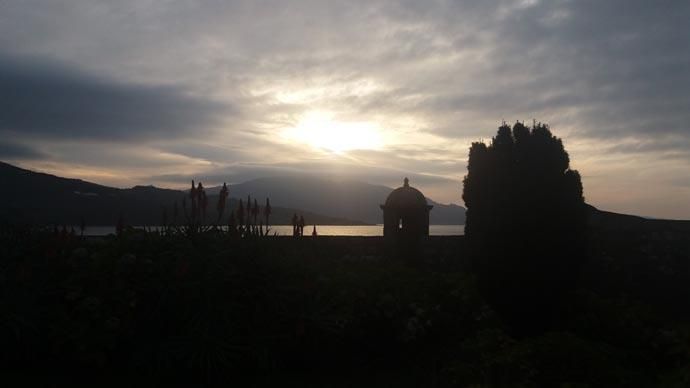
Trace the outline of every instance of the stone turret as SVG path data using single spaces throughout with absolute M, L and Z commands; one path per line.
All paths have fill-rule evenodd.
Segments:
M 384 227 L 384 237 L 395 239 L 401 238 L 408 239 L 414 239 L 427 236 L 429 235 L 429 214 L 433 206 L 428 204 L 424 195 L 417 189 L 409 185 L 409 179 L 405 177 L 403 186 L 392 191 L 384 204 L 380 206 L 383 211 Z

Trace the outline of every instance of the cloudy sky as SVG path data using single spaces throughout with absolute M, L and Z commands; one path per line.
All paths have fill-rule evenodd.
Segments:
M 563 138 L 574 167 L 582 173 L 587 202 L 604 209 L 658 217 L 690 219 L 690 1 L 609 0 L 391 1 L 69 0 L 0 0 L 0 160 L 29 168 L 121 187 L 143 184 L 182 188 L 190 177 L 203 178 L 209 185 L 219 181 L 238 182 L 257 177 L 305 172 L 398 186 L 404 176 L 436 201 L 461 203 L 461 180 L 466 172 L 467 151 L 472 141 L 491 138 L 502 121 L 547 121 L 556 135 Z

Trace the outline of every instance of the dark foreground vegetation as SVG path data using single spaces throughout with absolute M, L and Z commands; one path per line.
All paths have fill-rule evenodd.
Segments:
M 462 237 L 431 238 L 420 251 L 417 265 L 411 266 L 386 255 L 380 238 L 269 237 L 236 239 L 210 231 L 189 237 L 132 231 L 98 240 L 15 228 L 2 230 L 0 237 L 0 343 L 6 378 L 17 378 L 24 383 L 57 384 L 79 380 L 101 385 L 150 385 L 209 383 L 250 385 L 355 386 L 683 386 L 690 384 L 690 321 L 688 296 L 690 241 L 667 234 L 599 232 L 590 234 L 590 256 L 571 302 L 559 309 L 561 318 L 546 331 L 526 336 L 518 333 L 480 297 Z

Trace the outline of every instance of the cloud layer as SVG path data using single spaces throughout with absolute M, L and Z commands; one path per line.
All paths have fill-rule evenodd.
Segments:
M 213 2 L 163 1 L 9 0 L 0 5 L 0 89 L 0 136 L 0 157 L 27 166 L 118 185 L 156 183 L 176 186 L 193 175 L 236 180 L 289 171 L 343 175 L 396 186 L 403 175 L 411 175 L 428 196 L 443 201 L 460 203 L 460 187 L 470 142 L 491 137 L 501 120 L 547 121 L 564 140 L 575 167 L 582 172 L 588 202 L 606 209 L 661 217 L 690 218 L 690 55 L 690 3 L 684 1 L 596 0 L 410 1 L 241 1 Z M 379 130 L 384 143 L 380 147 L 336 153 L 284 137 L 285 130 L 297 126 L 308 112 L 328 112 L 338 123 L 368 123 Z
M 182 91 L 170 86 L 150 86 L 130 85 L 106 80 L 78 72 L 53 63 L 28 60 L 10 60 L 0 57 L 0 104 L 4 112 L 0 118 L 0 129 L 6 136 L 15 135 L 53 139 L 116 141 L 136 141 L 147 139 L 188 136 L 192 133 L 204 131 L 217 122 L 221 114 L 232 115 L 231 106 L 203 99 L 187 96 Z

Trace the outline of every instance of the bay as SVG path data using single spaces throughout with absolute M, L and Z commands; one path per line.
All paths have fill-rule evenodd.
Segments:
M 383 236 L 383 225 L 316 225 L 317 234 L 323 236 Z M 435 236 L 451 236 L 464 235 L 464 225 L 430 225 L 430 235 Z M 83 234 L 89 236 L 104 236 L 115 233 L 115 226 L 87 226 Z M 269 233 L 284 236 L 288 236 L 292 235 L 292 225 L 271 225 Z M 144 227 L 138 226 L 137 228 L 155 231 L 162 229 L 160 226 L 154 226 Z M 304 235 L 311 235 L 313 226 L 307 226 L 304 231 Z M 79 229 L 75 227 L 77 233 Z

